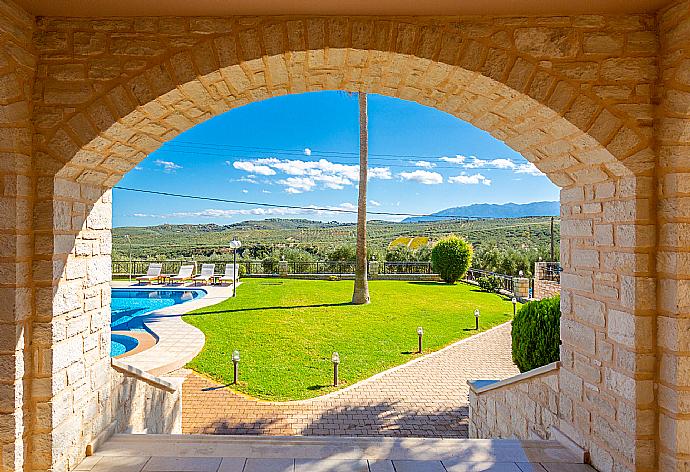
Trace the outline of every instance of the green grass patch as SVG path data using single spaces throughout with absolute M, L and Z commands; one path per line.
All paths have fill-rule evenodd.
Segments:
M 431 282 L 370 281 L 371 305 L 350 305 L 353 287 L 353 281 L 327 281 L 276 279 L 245 279 L 237 291 L 237 297 L 186 315 L 183 320 L 201 329 L 206 336 L 205 349 L 187 366 L 221 383 L 230 384 L 233 376 L 231 354 L 234 349 L 241 351 L 240 382 L 233 389 L 261 399 L 279 401 L 305 399 L 333 391 L 331 353 L 338 350 L 340 356 L 340 388 L 344 387 L 417 357 L 417 326 L 424 327 L 424 353 L 435 351 L 453 342 L 477 334 L 473 312 L 477 307 L 481 311 L 480 332 L 512 319 L 513 306 L 509 300 L 465 284 L 449 285 Z

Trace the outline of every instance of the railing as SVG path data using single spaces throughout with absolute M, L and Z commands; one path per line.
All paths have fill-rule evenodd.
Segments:
M 545 280 L 560 283 L 562 268 L 559 262 L 540 262 L 536 264 L 535 271 L 535 278 L 541 280 Z
M 433 274 L 433 270 L 430 262 L 386 262 L 381 265 L 381 274 Z
M 476 282 L 482 277 L 486 277 L 491 276 L 495 277 L 499 279 L 501 283 L 501 288 L 509 292 L 514 292 L 514 277 L 506 275 L 478 269 L 471 268 L 468 271 L 465 278 L 466 280 Z

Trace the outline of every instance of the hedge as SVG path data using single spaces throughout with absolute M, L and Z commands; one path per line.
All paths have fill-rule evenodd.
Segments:
M 463 239 L 454 235 L 438 240 L 432 250 L 431 259 L 433 270 L 437 273 L 444 282 L 453 284 L 465 275 L 471 263 L 473 251 L 472 245 Z
M 513 360 L 521 372 L 531 370 L 559 360 L 560 332 L 560 296 L 531 302 L 522 306 L 518 311 L 512 323 L 512 354 Z

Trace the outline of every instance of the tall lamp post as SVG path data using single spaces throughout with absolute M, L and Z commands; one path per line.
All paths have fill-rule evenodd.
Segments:
M 233 239 L 230 243 L 230 248 L 232 248 L 233 252 L 233 297 L 237 296 L 236 295 L 236 285 L 239 272 L 236 262 L 237 249 L 241 248 L 241 242 L 236 238 L 238 237 L 233 237 Z
M 128 257 L 129 273 L 129 280 L 131 283 L 132 277 L 132 252 L 131 239 L 129 234 L 126 234 L 125 237 L 128 241 L 129 245 L 129 253 Z

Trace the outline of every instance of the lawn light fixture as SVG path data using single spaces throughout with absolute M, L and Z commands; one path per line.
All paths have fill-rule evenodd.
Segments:
M 232 296 L 235 297 L 236 295 L 236 287 L 238 275 L 237 265 L 236 261 L 237 251 L 241 246 L 241 242 L 239 241 L 237 237 L 233 237 L 232 241 L 230 242 L 229 246 L 233 251 L 233 292 Z
M 333 386 L 338 386 L 338 367 L 340 362 L 340 358 L 338 352 L 333 352 L 332 355 L 331 359 L 333 364 Z
M 514 297 L 512 298 L 513 310 L 514 318 L 516 315 L 516 311 L 517 299 L 518 298 Z
M 233 368 L 234 366 L 233 373 L 233 384 L 237 384 L 238 382 L 238 366 L 240 359 L 240 354 L 238 350 L 234 350 L 232 354 Z
M 424 332 L 422 327 L 418 327 L 417 329 L 418 339 L 418 353 L 422 353 L 422 342 L 423 334 Z
M 480 311 L 477 307 L 474 312 L 475 320 L 475 330 L 478 330 L 479 328 L 479 323 Z

